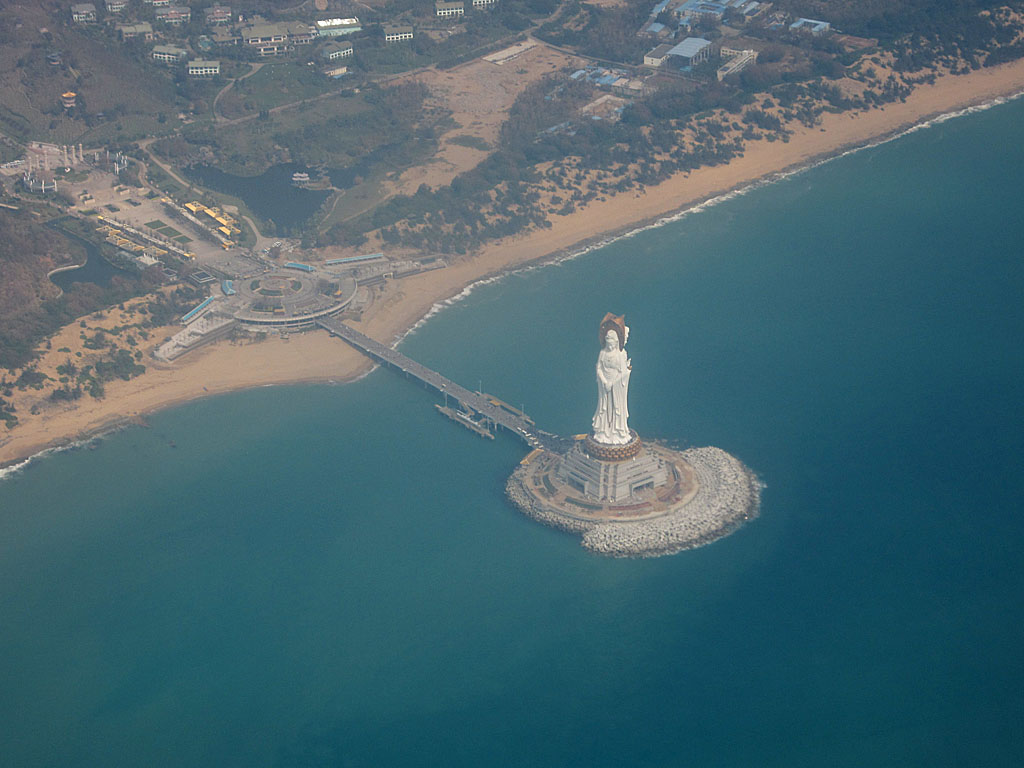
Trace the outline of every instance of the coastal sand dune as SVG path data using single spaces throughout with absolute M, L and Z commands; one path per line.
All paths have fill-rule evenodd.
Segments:
M 933 85 L 920 85 L 905 101 L 865 113 L 825 114 L 819 127 L 796 126 L 788 143 L 755 142 L 726 166 L 706 168 L 670 179 L 639 194 L 631 192 L 593 203 L 569 216 L 553 218 L 551 227 L 491 244 L 476 257 L 448 268 L 411 277 L 389 287 L 359 328 L 363 332 L 382 341 L 394 339 L 420 320 L 436 303 L 459 293 L 466 285 L 528 262 L 569 252 L 587 242 L 630 229 L 763 178 L 899 132 L 928 118 L 1024 91 L 1024 60 L 959 76 L 943 76 Z M 194 398 L 254 386 L 305 381 L 341 381 L 363 375 L 371 366 L 363 356 L 320 331 L 255 344 L 233 345 L 224 341 L 191 354 L 172 366 L 156 367 L 150 363 L 146 374 L 132 381 L 109 383 L 105 400 L 84 399 L 61 410 L 47 410 L 37 415 L 20 412 L 22 424 L 0 438 L 0 464 L 9 464 L 49 447 L 102 429 L 112 424 Z

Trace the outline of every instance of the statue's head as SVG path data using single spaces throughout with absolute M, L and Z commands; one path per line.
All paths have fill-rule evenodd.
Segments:
M 599 337 L 603 346 L 608 347 L 608 340 L 609 334 L 614 334 L 620 350 L 624 348 L 627 338 L 628 330 L 625 325 L 624 320 L 624 316 L 616 316 L 611 313 L 607 313 L 602 321 L 600 325 Z
M 618 335 L 613 329 L 609 329 L 605 336 L 605 348 L 610 351 L 619 348 L 619 342 Z

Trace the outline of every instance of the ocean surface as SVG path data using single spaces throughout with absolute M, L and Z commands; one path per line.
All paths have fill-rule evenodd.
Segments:
M 759 188 L 577 258 L 482 285 L 405 338 L 402 350 L 471 387 L 480 386 L 527 410 L 542 427 L 565 434 L 585 431 L 594 405 L 598 322 L 605 311 L 625 312 L 632 331 L 631 425 L 644 435 L 684 445 L 717 445 L 744 460 L 766 483 L 761 518 L 712 546 L 656 560 L 611 560 L 586 553 L 574 537 L 529 522 L 505 503 L 502 485 L 525 450 L 506 435 L 488 443 L 435 414 L 432 394 L 383 369 L 352 385 L 267 388 L 204 400 L 163 412 L 94 446 L 43 458 L 0 483 L 0 764 L 14 766 L 894 766 L 1019 766 L 1024 764 L 1024 420 L 1023 100 L 937 124 Z

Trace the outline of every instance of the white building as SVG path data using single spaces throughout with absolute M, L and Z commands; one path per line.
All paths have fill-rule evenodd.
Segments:
M 220 74 L 220 61 L 198 60 L 190 60 L 188 63 L 188 76 L 193 77 L 213 77 Z
M 383 26 L 384 38 L 386 42 L 395 42 L 413 39 L 414 33 L 412 26 L 404 25 L 393 25 L 387 24 Z
M 437 17 L 455 17 L 464 15 L 464 2 L 461 0 L 436 0 L 435 5 L 435 12 Z
M 126 8 L 128 3 L 127 0 L 106 0 L 105 5 L 106 11 L 109 13 L 120 13 Z
M 183 6 L 169 6 L 164 8 L 160 8 L 155 11 L 155 16 L 156 20 L 174 26 L 178 26 L 189 22 L 191 17 L 191 12 L 190 8 Z
M 315 22 L 315 27 L 317 35 L 321 37 L 333 37 L 345 35 L 361 31 L 362 27 L 360 21 L 356 16 L 349 18 L 335 18 L 319 20 Z
M 225 25 L 231 23 L 231 7 L 223 5 L 215 5 L 204 9 L 205 20 L 208 25 Z
M 712 46 L 711 42 L 702 38 L 687 37 L 681 42 L 671 48 L 667 53 L 668 56 L 677 59 L 682 60 L 685 66 L 693 66 L 708 60 L 710 57 Z
M 166 63 L 175 63 L 183 59 L 187 56 L 187 50 L 173 45 L 158 45 L 154 47 L 151 55 L 154 60 Z
M 720 52 L 723 58 L 730 59 L 717 70 L 717 77 L 718 81 L 722 81 L 727 76 L 738 73 L 757 60 L 758 52 L 753 50 L 738 50 L 723 47 Z
M 352 56 L 354 52 L 354 46 L 349 42 L 330 44 L 322 50 L 321 55 L 329 61 L 334 61 L 341 58 Z
M 96 9 L 94 3 L 76 3 L 71 6 L 71 12 L 72 20 L 76 23 L 90 23 L 96 21 Z
M 819 36 L 830 32 L 830 23 L 823 21 L 804 18 L 799 18 L 789 26 L 790 30 L 796 32 L 804 32 L 809 33 L 814 36 Z
M 668 56 L 668 52 L 671 50 L 672 46 L 668 44 L 661 44 L 645 54 L 644 59 L 644 65 L 650 67 L 660 67 L 664 62 Z
M 472 0 L 472 7 L 475 9 L 489 9 L 497 5 L 497 0 Z
M 127 40 L 137 37 L 141 37 L 144 41 L 149 41 L 153 39 L 153 30 L 150 22 L 141 22 L 134 24 L 118 24 L 116 28 L 122 40 Z

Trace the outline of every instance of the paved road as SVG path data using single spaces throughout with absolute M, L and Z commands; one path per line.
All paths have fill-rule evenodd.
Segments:
M 253 63 L 249 72 L 237 78 L 233 79 L 217 93 L 212 105 L 211 110 L 217 122 L 225 122 L 228 120 L 217 113 L 218 104 L 222 96 L 234 87 L 236 83 L 249 77 L 260 71 L 266 63 L 260 62 L 258 63 Z

